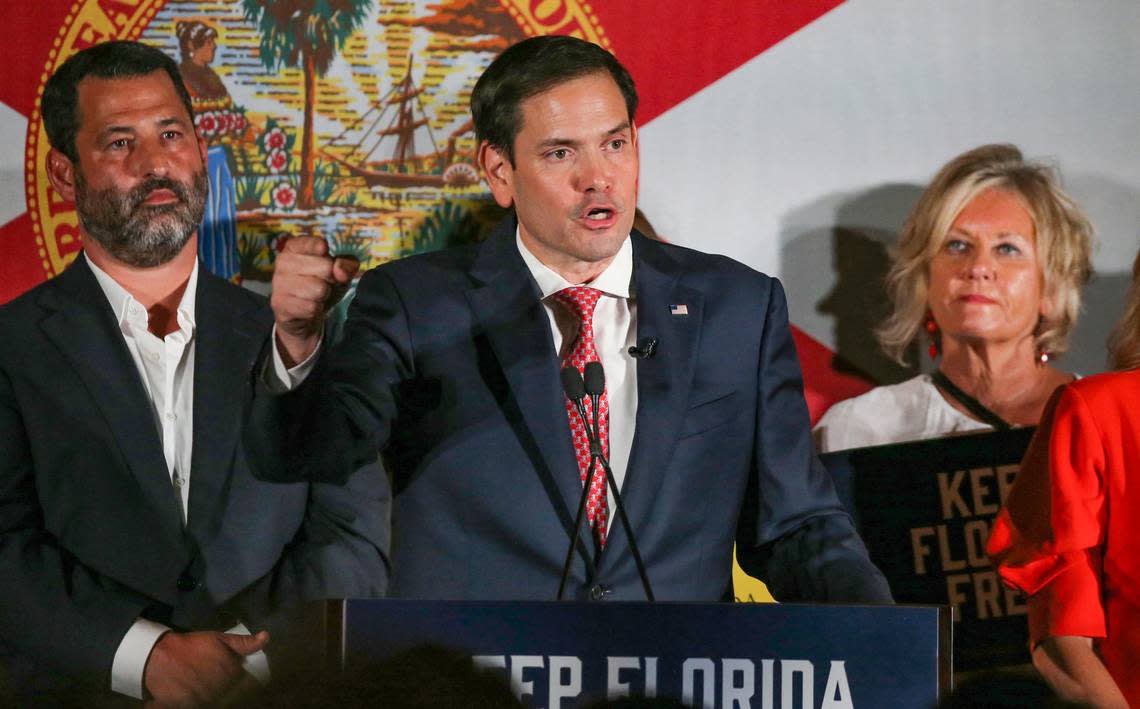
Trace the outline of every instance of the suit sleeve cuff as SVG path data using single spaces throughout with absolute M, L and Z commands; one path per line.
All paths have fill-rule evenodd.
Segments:
M 147 661 L 154 646 L 162 635 L 169 631 L 169 627 L 141 618 L 136 620 L 124 636 L 113 658 L 111 684 L 112 691 L 140 700 L 144 699 L 143 679 Z
M 315 365 L 323 343 L 323 336 L 312 353 L 305 360 L 291 368 L 286 367 L 277 344 L 276 333 L 276 325 L 274 325 L 272 333 L 272 367 L 266 366 L 266 370 L 263 374 L 263 381 L 272 393 L 283 393 L 291 391 L 304 382 L 313 369 Z

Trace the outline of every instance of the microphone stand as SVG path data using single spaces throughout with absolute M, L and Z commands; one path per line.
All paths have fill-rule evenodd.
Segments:
M 596 455 L 594 447 L 591 441 L 591 459 L 586 480 L 583 486 L 579 501 L 574 527 L 571 533 L 556 600 L 562 600 L 572 562 L 574 550 L 585 514 L 588 497 L 596 465 Z M 590 424 L 583 405 L 585 394 L 583 379 L 576 367 L 568 366 L 561 370 L 561 378 L 565 395 L 574 405 L 580 417 L 589 439 Z
M 581 493 L 573 531 L 570 540 L 558 591 L 557 600 L 562 600 L 572 561 L 574 548 L 584 519 L 587 505 L 588 496 L 600 457 L 600 447 L 596 445 L 597 437 L 591 434 L 591 427 L 583 404 L 584 394 L 571 399 L 585 426 L 587 436 L 590 440 L 591 456 L 586 479 Z
M 600 454 L 600 445 L 597 439 L 591 442 L 592 450 L 596 447 L 599 451 L 598 460 L 601 464 L 606 476 L 609 487 L 613 492 L 615 505 L 621 522 L 630 544 L 630 548 L 647 600 L 653 602 L 655 598 L 638 547 L 625 511 L 621 496 L 619 491 L 611 468 L 605 456 Z
M 604 390 L 604 373 L 599 362 L 586 363 L 586 384 L 575 367 L 568 367 L 562 370 L 562 380 L 567 396 L 574 405 L 585 426 L 591 449 L 591 459 L 587 476 L 580 499 L 578 512 L 559 587 L 558 600 L 562 598 L 572 560 L 574 547 L 583 518 L 589 489 L 597 466 L 600 461 L 609 488 L 612 492 L 619 519 L 630 543 L 630 548 L 647 600 L 653 602 L 655 598 L 612 471 L 607 458 L 603 453 L 600 440 L 598 402 L 601 394 Z M 587 417 L 583 400 L 588 389 L 594 417 Z
M 602 449 L 599 430 L 600 414 L 598 408 L 600 396 L 605 392 L 605 378 L 604 369 L 599 361 L 585 363 L 584 372 L 584 389 L 590 395 L 594 415 L 591 445 L 592 453 L 596 453 L 606 475 L 608 487 L 612 491 L 619 518 L 630 543 L 630 548 L 648 601 L 655 601 L 631 526 L 628 520 L 620 493 L 607 458 Z

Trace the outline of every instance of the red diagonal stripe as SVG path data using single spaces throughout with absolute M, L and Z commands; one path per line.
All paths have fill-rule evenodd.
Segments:
M 837 367 L 835 362 L 837 354 L 798 328 L 792 326 L 792 332 L 804 377 L 805 387 L 805 398 L 807 402 L 812 425 L 836 402 L 864 393 L 873 387 L 873 383 L 867 378 L 841 372 L 840 369 L 851 371 L 851 367 Z
M 637 121 L 643 125 L 841 4 L 843 0 L 706 0 L 702 2 L 662 2 L 658 0 L 595 0 L 591 5 L 616 55 L 634 76 L 642 100 Z
M 26 1 L 10 0 L 0 4 L 0 24 L 11 41 L 3 59 L 3 79 L 0 83 L 0 100 L 25 116 L 31 114 L 37 90 L 42 79 L 49 54 L 63 24 L 68 12 L 75 3 L 71 0 L 42 0 Z

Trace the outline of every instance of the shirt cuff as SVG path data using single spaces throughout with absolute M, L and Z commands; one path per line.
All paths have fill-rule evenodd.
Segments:
M 258 651 L 254 653 L 243 657 L 242 664 L 243 670 L 249 674 L 260 683 L 264 685 L 269 683 L 271 676 L 267 657 L 264 651 Z M 228 634 L 251 635 L 250 631 L 241 623 L 239 623 L 227 631 Z
M 169 631 L 167 626 L 141 618 L 135 621 L 120 643 L 113 659 L 111 682 L 112 691 L 140 700 L 144 699 L 143 679 L 147 661 L 154 646 L 162 635 Z
M 271 392 L 278 393 L 284 393 L 292 390 L 301 384 L 311 372 L 314 367 L 323 342 L 323 334 L 314 350 L 305 360 L 291 368 L 286 367 L 278 347 L 276 336 L 277 329 L 275 324 L 272 333 L 272 368 L 267 366 L 263 378 L 264 382 Z

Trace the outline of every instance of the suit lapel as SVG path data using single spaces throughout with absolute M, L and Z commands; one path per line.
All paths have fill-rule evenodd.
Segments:
M 52 312 L 41 322 L 44 333 L 67 358 L 105 419 L 118 446 L 118 450 L 135 481 L 143 490 L 169 537 L 176 546 L 182 535 L 181 505 L 171 485 L 152 409 L 143 383 L 127 348 L 112 309 L 82 255 L 53 282 L 57 287 L 45 291 L 41 304 Z
M 256 361 L 271 325 L 269 313 L 252 299 L 220 279 L 200 268 L 195 309 L 195 350 L 193 416 L 193 444 L 191 462 L 188 528 L 192 536 L 200 542 L 213 536 L 224 512 L 223 500 L 234 462 L 235 450 L 241 427 L 245 394 L 251 385 Z
M 637 338 L 656 337 L 659 341 L 654 357 L 637 361 L 638 404 L 633 444 L 622 491 L 627 514 L 634 530 L 643 529 L 652 515 L 653 506 L 678 439 L 694 376 L 703 311 L 703 295 L 679 282 L 684 269 L 662 249 L 642 237 L 634 235 L 634 279 L 637 303 Z M 611 523 L 607 554 L 617 558 L 622 555 L 614 549 L 624 549 L 629 543 L 616 517 Z M 670 306 L 682 306 L 688 314 L 676 314 Z
M 570 435 L 549 320 L 541 303 L 539 290 L 517 250 L 514 239 L 514 220 L 508 220 L 482 246 L 470 273 L 478 285 L 467 293 L 470 305 L 494 354 L 510 392 L 509 400 L 501 401 L 505 414 L 516 430 L 568 534 L 572 528 L 582 488 Z M 585 524 L 578 537 L 582 549 L 593 549 Z M 584 554 L 589 575 L 594 575 L 589 554 Z

